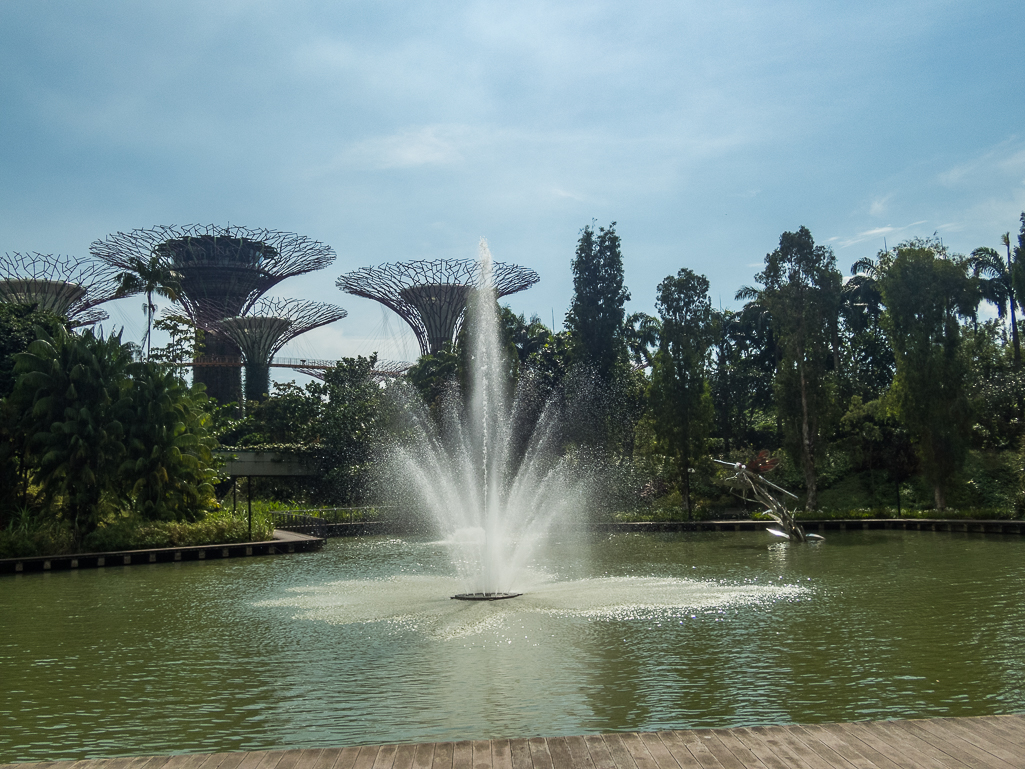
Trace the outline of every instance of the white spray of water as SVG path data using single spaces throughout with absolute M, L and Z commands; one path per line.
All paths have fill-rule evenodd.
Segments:
M 524 375 L 515 394 L 510 391 L 510 365 L 504 348 L 494 288 L 491 281 L 492 258 L 486 242 L 482 238 L 479 249 L 479 289 L 472 294 L 467 312 L 469 367 L 466 397 L 448 405 L 441 435 L 422 411 L 410 442 L 396 451 L 386 472 L 401 474 L 417 499 L 414 504 L 428 513 L 447 544 L 464 583 L 464 591 L 491 593 L 520 591 L 524 586 L 524 572 L 555 526 L 567 523 L 586 508 L 590 497 L 590 476 L 575 457 L 559 456 L 556 444 L 558 421 L 553 403 L 543 407 L 537 420 L 530 415 L 536 410 L 528 375 Z M 523 429 L 531 431 L 524 450 Z

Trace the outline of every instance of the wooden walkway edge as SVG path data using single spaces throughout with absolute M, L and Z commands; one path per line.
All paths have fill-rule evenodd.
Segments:
M 502 739 L 432 743 L 104 759 L 0 765 L 0 769 L 791 769 L 960 769 L 1025 769 L 1025 714 L 981 717 L 754 727 L 593 735 L 575 737 Z
M 34 556 L 0 559 L 0 574 L 21 574 L 27 572 L 41 572 L 201 560 L 225 558 L 234 558 L 302 552 L 320 549 L 324 543 L 324 538 L 295 532 L 275 529 L 273 540 L 234 543 L 155 548 L 127 551 L 87 553 L 46 556 Z

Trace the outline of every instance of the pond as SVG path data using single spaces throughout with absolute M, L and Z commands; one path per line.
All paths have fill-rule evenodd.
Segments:
M 552 544 L 520 598 L 480 604 L 449 600 L 459 587 L 444 544 L 421 538 L 330 539 L 322 552 L 256 559 L 218 560 L 10 576 L 0 581 L 0 763 L 93 757 L 595 733 L 610 731 L 998 714 L 1025 710 L 1025 538 L 926 532 L 870 531 L 833 534 L 821 544 L 770 542 L 764 533 L 609 534 Z

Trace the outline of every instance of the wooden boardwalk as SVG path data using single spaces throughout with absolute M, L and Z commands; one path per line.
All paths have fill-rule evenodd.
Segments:
M 977 769 L 1025 769 L 1025 714 L 983 717 L 758 727 L 593 735 L 574 737 L 509 739 L 315 749 L 204 754 L 0 765 L 0 769 L 281 769 L 817 769 L 952 769 L 962 767 Z

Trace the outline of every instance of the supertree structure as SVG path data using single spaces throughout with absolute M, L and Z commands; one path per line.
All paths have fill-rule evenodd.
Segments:
M 361 269 L 341 276 L 335 284 L 344 292 L 378 301 L 397 313 L 412 329 L 418 341 L 422 355 L 437 353 L 447 343 L 454 341 L 459 331 L 470 293 L 481 285 L 481 271 L 478 261 L 465 259 L 424 261 L 385 264 Z M 530 268 L 495 262 L 491 270 L 491 282 L 498 298 L 527 289 L 540 279 Z
M 185 226 L 162 226 L 114 234 L 93 243 L 90 250 L 97 258 L 123 271 L 132 271 L 155 257 L 174 273 L 179 286 L 178 300 L 190 319 L 205 332 L 205 364 L 194 368 L 194 380 L 204 382 L 210 395 L 222 402 L 238 400 L 241 395 L 240 347 L 220 326 L 222 319 L 246 315 L 263 294 L 286 278 L 323 268 L 334 262 L 335 254 L 329 246 L 300 235 L 264 229 L 252 229 L 236 226 L 189 225 Z
M 289 367 L 298 372 L 323 381 L 325 379 L 327 370 L 335 367 L 338 361 L 313 359 L 280 359 L 272 365 L 280 365 Z M 414 364 L 408 361 L 386 360 L 377 360 L 369 376 L 378 381 L 394 380 L 404 375 Z
M 251 307 L 250 314 L 222 319 L 218 325 L 220 331 L 234 342 L 241 350 L 246 373 L 245 390 L 246 400 L 262 400 L 268 392 L 270 383 L 269 370 L 273 357 L 287 342 L 308 331 L 346 317 L 347 311 L 334 305 L 298 299 L 264 298 Z
M 41 309 L 66 317 L 73 326 L 90 325 L 108 318 L 107 313 L 96 306 L 118 296 L 118 282 L 114 271 L 105 263 L 70 256 L 12 252 L 0 256 L 0 302 L 11 304 L 36 305 Z

